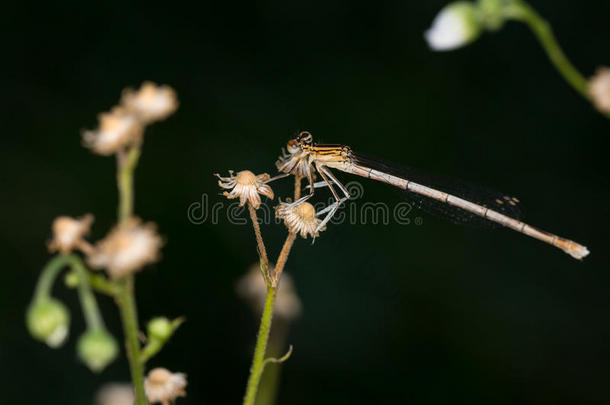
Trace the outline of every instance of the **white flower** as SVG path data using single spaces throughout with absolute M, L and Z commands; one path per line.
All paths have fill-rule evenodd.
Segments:
M 95 405 L 134 405 L 135 398 L 132 385 L 127 383 L 107 383 L 97 391 Z
M 248 272 L 239 279 L 236 285 L 236 290 L 238 295 L 248 301 L 258 313 L 262 313 L 263 308 L 267 292 L 266 284 L 261 274 L 260 265 L 257 263 L 252 265 Z M 297 318 L 301 313 L 301 302 L 295 291 L 293 281 L 289 274 L 282 273 L 280 288 L 278 288 L 274 308 L 274 314 L 284 319 L 289 320 Z M 273 275 L 273 266 L 270 262 L 269 269 Z
M 178 107 L 176 92 L 169 86 L 158 86 L 154 83 L 150 82 L 144 82 L 138 91 L 131 89 L 124 90 L 121 100 L 121 104 L 127 111 L 136 116 L 139 120 L 145 124 L 165 119 L 174 112 Z
M 437 51 L 444 51 L 456 49 L 473 41 L 477 38 L 481 31 L 481 27 L 477 17 L 477 11 L 474 4 L 467 2 L 458 1 L 450 4 L 443 8 L 435 18 L 430 29 L 425 32 L 424 36 L 431 48 Z
M 601 112 L 610 113 L 610 68 L 606 67 L 599 67 L 596 73 L 589 81 L 589 93 L 596 108 Z
M 248 201 L 257 210 L 262 202 L 259 194 L 264 195 L 271 199 L 274 199 L 274 194 L 270 186 L 266 183 L 271 177 L 267 174 L 255 175 L 250 171 L 245 170 L 237 173 L 237 175 L 233 175 L 233 171 L 229 171 L 230 177 L 222 177 L 218 174 L 215 175 L 220 179 L 218 183 L 221 188 L 228 189 L 233 189 L 229 192 L 223 192 L 223 195 L 230 199 L 239 198 L 241 207 Z
M 66 216 L 62 216 L 55 219 L 52 225 L 53 238 L 48 245 L 49 250 L 52 252 L 58 251 L 64 254 L 68 253 L 84 241 L 83 236 L 87 234 L 93 221 L 93 217 L 91 214 L 87 214 L 78 219 L 76 219 Z
M 132 115 L 120 108 L 114 108 L 111 112 L 103 113 L 98 116 L 99 122 L 99 129 L 92 131 L 85 131 L 83 135 L 84 144 L 94 152 L 103 155 L 110 155 L 117 152 L 121 149 L 134 144 L 140 142 L 143 132 L 143 128 L 140 122 Z
M 314 207 L 310 203 L 304 202 L 295 206 L 293 203 L 280 203 L 280 205 L 276 207 L 276 217 L 283 219 L 290 233 L 300 233 L 302 238 L 307 238 L 308 235 L 314 237 L 318 236 L 317 228 L 321 221 L 316 217 L 316 213 Z M 322 228 L 323 231 L 326 228 Z
M 167 405 L 174 402 L 177 398 L 186 396 L 185 389 L 187 384 L 186 375 L 183 373 L 172 373 L 168 370 L 164 368 L 155 368 L 149 372 L 144 383 L 144 387 L 148 401 L 152 404 L 158 402 L 164 405 Z
M 144 265 L 152 263 L 158 260 L 159 256 L 159 250 L 163 243 L 162 238 L 157 234 L 155 225 L 151 223 L 141 224 L 139 219 L 133 218 L 125 223 L 116 227 L 102 240 L 96 244 L 94 251 L 89 255 L 88 260 L 90 265 L 95 268 L 106 268 L 111 277 L 116 279 L 141 269 Z

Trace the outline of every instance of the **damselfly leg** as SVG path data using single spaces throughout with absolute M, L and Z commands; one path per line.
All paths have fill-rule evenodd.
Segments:
M 316 168 L 325 182 L 326 182 L 332 194 L 336 201 L 328 207 L 329 211 L 325 218 L 318 226 L 316 230 L 317 231 L 321 230 L 328 222 L 333 216 L 343 202 L 347 200 L 350 196 L 349 192 L 345 186 L 339 182 L 339 181 L 327 167 L 321 164 L 317 163 Z M 341 198 L 333 186 L 333 183 L 335 183 L 343 193 L 344 197 Z

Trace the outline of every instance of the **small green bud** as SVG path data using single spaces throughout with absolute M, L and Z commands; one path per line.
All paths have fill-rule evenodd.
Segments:
M 49 346 L 53 348 L 57 348 L 63 344 L 68 336 L 70 319 L 70 315 L 66 307 L 58 300 L 51 298 L 46 298 L 33 302 L 27 310 L 26 319 L 27 327 L 30 333 L 34 338 L 44 342 Z
M 118 351 L 118 346 L 116 340 L 108 333 L 104 330 L 91 330 L 84 333 L 79 339 L 77 346 L 77 352 L 80 359 L 86 364 L 88 368 L 94 372 L 100 372 L 117 357 Z
M 149 340 L 165 340 L 169 338 L 174 331 L 174 327 L 171 321 L 165 317 L 157 317 L 150 320 L 147 327 L 148 335 Z
M 79 278 L 78 274 L 75 273 L 77 272 L 71 271 L 66 274 L 64 279 L 65 285 L 69 288 L 73 288 L 77 287 L 80 281 Z

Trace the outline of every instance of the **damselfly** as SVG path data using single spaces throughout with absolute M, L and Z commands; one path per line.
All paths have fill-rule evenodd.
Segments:
M 439 186 L 435 184 L 424 184 L 424 177 L 411 170 L 399 168 L 355 152 L 349 146 L 330 144 L 315 144 L 310 133 L 304 130 L 296 138 L 289 141 L 286 149 L 276 163 L 277 169 L 285 175 L 292 174 L 309 179 L 309 193 L 291 204 L 299 204 L 313 196 L 315 188 L 328 187 L 336 201 L 317 214 L 327 214 L 319 225 L 318 230 L 325 226 L 335 213 L 341 204 L 350 197 L 349 191 L 334 175 L 330 169 L 337 169 L 347 173 L 383 182 L 402 189 L 410 196 L 415 196 L 424 206 L 445 214 L 458 221 L 470 217 L 477 217 L 509 228 L 559 248 L 579 260 L 590 254 L 587 248 L 575 242 L 538 229 L 519 220 L 519 199 L 491 192 L 483 193 L 469 193 L 468 187 Z M 323 180 L 314 184 L 314 171 L 320 175 Z

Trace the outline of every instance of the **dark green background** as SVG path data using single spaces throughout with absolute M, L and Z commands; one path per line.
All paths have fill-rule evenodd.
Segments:
M 3 403 L 87 404 L 101 383 L 129 378 L 123 358 L 100 375 L 93 375 L 76 359 L 74 344 L 84 325 L 74 292 L 59 285 L 54 292 L 71 307 L 74 322 L 69 343 L 53 351 L 28 337 L 22 320 L 38 273 L 49 257 L 45 247 L 53 217 L 93 212 L 96 217 L 92 238 L 97 240 L 114 223 L 116 202 L 113 159 L 93 155 L 81 146 L 80 130 L 96 126 L 96 114 L 113 106 L 124 87 L 150 80 L 175 86 L 182 104 L 174 117 L 149 129 L 136 179 L 136 211 L 143 219 L 156 221 L 168 241 L 161 261 L 138 276 L 137 298 L 142 322 L 156 315 L 186 316 L 188 321 L 150 366 L 162 365 L 189 375 L 188 397 L 178 404 L 239 404 L 246 381 L 257 324 L 246 305 L 234 295 L 234 282 L 257 257 L 251 228 L 227 223 L 192 225 L 187 219 L 187 207 L 207 193 L 211 202 L 221 201 L 212 173 L 229 169 L 272 172 L 281 146 L 300 129 L 310 129 L 318 141 L 350 144 L 354 149 L 512 193 L 523 200 L 527 222 L 586 244 L 593 253 L 582 264 L 558 250 L 511 231 L 460 227 L 419 212 L 424 225 L 333 225 L 313 244 L 299 239 L 287 265 L 303 303 L 305 312 L 290 332 L 294 353 L 284 368 L 279 400 L 281 404 L 393 403 L 544 404 L 608 403 L 610 332 L 608 321 L 609 188 L 607 151 L 610 123 L 561 80 L 526 27 L 514 22 L 455 53 L 432 53 L 421 36 L 444 1 L 232 2 L 185 4 L 115 3 L 10 7 L 3 9 L 3 109 L 1 143 L 0 395 Z M 536 1 L 537 10 L 550 19 L 566 52 L 587 76 L 600 64 L 609 64 L 610 4 L 603 1 L 563 2 Z M 382 185 L 366 182 L 365 201 L 397 201 L 397 194 Z M 277 225 L 263 228 L 272 257 L 277 255 L 286 230 Z M 118 337 L 121 329 L 112 301 L 100 298 L 107 324 Z M 288 197 L 289 184 L 274 186 L 277 196 Z

